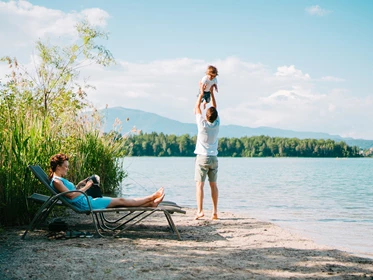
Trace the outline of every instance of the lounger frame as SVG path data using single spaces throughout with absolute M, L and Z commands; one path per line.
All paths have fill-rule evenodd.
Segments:
M 50 181 L 47 175 L 39 165 L 29 165 L 29 168 L 38 180 L 50 191 L 51 195 L 50 197 L 40 194 L 34 194 L 29 197 L 30 199 L 43 204 L 42 205 L 35 215 L 35 216 L 22 236 L 23 240 L 28 232 L 33 230 L 39 225 L 44 222 L 52 210 L 56 205 L 62 205 L 67 207 L 79 214 L 91 215 L 93 224 L 96 232 L 100 237 L 111 236 L 117 237 L 125 231 L 155 213 L 162 212 L 165 216 L 169 226 L 173 233 L 176 234 L 178 240 L 182 240 L 180 234 L 171 216 L 174 212 L 184 214 L 187 212 L 183 210 L 175 202 L 169 202 L 165 201 L 161 203 L 156 207 L 130 207 L 110 208 L 95 210 L 92 209 L 90 202 L 86 193 L 79 190 L 68 191 L 61 193 L 57 193 L 50 185 Z M 82 210 L 71 204 L 65 196 L 66 193 L 79 192 L 83 194 L 87 200 L 89 206 L 89 210 Z M 110 219 L 104 214 L 113 213 L 122 214 L 118 219 Z

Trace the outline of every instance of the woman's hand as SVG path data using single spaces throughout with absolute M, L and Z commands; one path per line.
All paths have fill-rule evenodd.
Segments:
M 84 179 L 79 182 L 76 186 L 77 189 L 80 189 L 86 185 L 90 177 L 88 177 Z
M 88 189 L 95 183 L 91 180 L 93 179 L 89 179 L 85 186 L 87 190 Z

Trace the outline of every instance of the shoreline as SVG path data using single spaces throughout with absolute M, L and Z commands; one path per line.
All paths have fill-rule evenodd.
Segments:
M 289 221 L 277 220 L 272 220 L 272 217 L 269 215 L 255 215 L 255 212 L 250 211 L 250 215 L 245 210 L 237 211 L 233 209 L 229 209 L 225 212 L 235 213 L 240 214 L 245 216 L 251 216 L 255 219 L 275 224 L 275 225 L 295 234 L 311 240 L 318 244 L 346 252 L 350 254 L 355 255 L 360 257 L 369 258 L 373 259 L 373 250 L 368 250 L 366 245 L 359 244 L 359 248 L 356 244 L 348 245 L 343 245 L 345 241 L 343 238 L 339 238 L 335 239 L 335 236 L 337 236 L 339 227 L 335 229 L 326 232 L 324 231 L 320 232 L 320 224 L 314 222 L 304 221 L 302 223 Z M 364 237 L 358 236 L 353 240 L 361 240 L 365 241 Z M 321 229 L 325 229 L 328 225 L 324 224 Z M 371 242 L 367 245 L 371 248 L 373 243 Z M 305 223 L 308 226 L 304 226 Z
M 343 240 L 337 236 L 336 228 L 333 232 L 328 231 L 327 236 L 325 236 L 317 230 L 312 232 L 309 228 L 304 228 L 303 226 L 299 226 L 295 224 L 278 223 L 279 226 L 289 231 L 309 239 L 313 240 L 315 243 L 323 245 L 343 251 L 349 254 L 355 255 L 360 257 L 373 259 L 373 253 L 371 250 L 367 250 L 367 247 L 371 248 L 371 242 L 365 246 L 361 244 L 357 245 L 355 241 L 354 244 L 347 244 L 343 245 Z M 355 235 L 354 240 L 362 240 L 361 242 L 365 241 L 365 239 Z M 333 239 L 336 235 L 337 239 Z
M 337 278 L 354 279 L 373 277 L 373 259 L 354 255 L 327 246 L 321 245 L 272 223 L 260 221 L 241 214 L 229 212 L 220 212 L 219 220 L 211 221 L 206 210 L 204 219 L 194 220 L 195 209 L 186 208 L 187 214 L 172 214 L 174 221 L 180 232 L 182 240 L 178 241 L 170 231 L 164 217 L 161 213 L 153 215 L 118 238 L 95 238 L 84 237 L 60 239 L 46 237 L 48 231 L 41 229 L 29 233 L 23 242 L 20 237 L 26 227 L 7 229 L 0 236 L 0 275 L 6 279 L 48 279 L 52 276 L 56 279 L 71 279 L 75 278 L 96 279 L 110 278 L 115 279 L 213 279 L 275 279 L 292 277 L 296 279 L 304 278 L 323 279 Z M 73 230 L 88 231 L 93 232 L 90 216 L 72 214 L 63 218 Z

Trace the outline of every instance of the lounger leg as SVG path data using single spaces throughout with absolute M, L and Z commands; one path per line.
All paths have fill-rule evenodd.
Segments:
M 177 228 L 173 221 L 171 216 L 166 209 L 165 211 L 162 212 L 164 213 L 166 217 L 170 227 L 177 236 L 179 241 L 181 240 L 181 237 Z
M 100 233 L 98 226 L 99 225 L 99 221 L 98 221 L 96 213 L 91 212 L 90 214 L 92 218 L 93 223 L 97 234 L 101 237 L 105 237 L 104 235 Z M 97 221 L 96 223 L 95 216 L 97 220 Z
M 109 226 L 108 224 L 114 225 L 119 223 L 119 222 L 123 220 L 132 214 L 134 213 L 132 212 L 130 212 L 127 214 L 118 219 L 114 220 L 110 220 L 106 218 L 105 214 L 101 212 L 102 213 L 99 213 L 101 220 L 100 218 L 103 227 L 110 230 L 114 230 L 118 228 L 118 226 L 112 227 L 114 226 Z M 124 225 L 135 218 L 143 213 L 143 212 L 138 215 L 125 222 L 122 223 L 119 227 Z
M 104 214 L 102 213 L 95 213 L 94 212 L 97 223 L 98 227 L 103 231 L 111 230 L 111 231 L 115 229 L 113 228 L 112 228 L 106 225 L 105 220 Z
M 28 227 L 25 231 L 21 238 L 23 241 L 28 231 L 30 231 L 34 229 L 34 228 L 44 220 L 45 220 L 53 207 L 53 206 L 55 202 L 50 199 L 48 199 L 39 209 L 35 216 Z

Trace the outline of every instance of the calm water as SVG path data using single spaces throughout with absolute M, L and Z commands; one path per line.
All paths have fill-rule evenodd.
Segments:
M 321 159 L 299 158 L 219 158 L 219 175 L 218 179 L 219 193 L 219 210 L 245 214 L 258 219 L 272 222 L 290 230 L 312 239 L 321 244 L 328 245 L 360 255 L 373 257 L 373 159 Z M 194 158 L 163 158 L 136 157 L 124 159 L 124 168 L 129 172 L 129 177 L 124 180 L 122 190 L 124 196 L 134 196 L 145 195 L 161 186 L 165 187 L 167 200 L 174 201 L 183 206 L 195 208 Z M 206 212 L 211 209 L 211 202 L 209 186 L 205 184 L 205 196 L 204 207 Z

